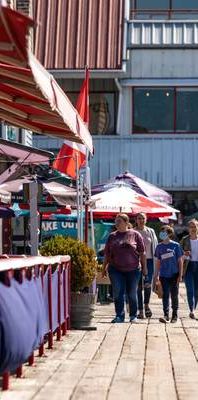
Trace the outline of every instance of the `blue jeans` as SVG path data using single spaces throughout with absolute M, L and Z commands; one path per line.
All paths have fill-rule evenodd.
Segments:
M 189 261 L 186 272 L 184 280 L 185 280 L 186 289 L 187 293 L 187 297 L 189 308 L 191 312 L 196 308 L 198 301 L 198 262 Z
M 130 317 L 136 317 L 137 313 L 137 288 L 141 273 L 139 269 L 134 270 L 125 272 L 120 271 L 116 269 L 113 265 L 109 265 L 108 271 L 110 280 L 112 285 L 116 316 L 124 320 L 125 316 L 124 307 L 124 303 L 125 293 L 127 294 L 129 305 L 129 311 Z
M 143 309 L 143 276 L 141 272 L 141 276 L 139 281 L 138 290 L 138 308 L 141 312 Z M 148 278 L 148 283 L 151 285 L 152 281 L 153 275 L 154 270 L 153 259 L 147 259 Z M 149 304 L 151 293 L 151 286 L 150 287 L 145 287 L 144 290 L 144 304 Z
M 171 294 L 171 299 L 173 316 L 177 316 L 178 306 L 178 292 L 179 292 L 178 288 L 178 284 L 177 282 L 179 274 L 177 274 L 179 273 L 175 274 L 171 277 L 167 278 L 168 277 L 160 277 L 161 285 L 162 283 L 163 295 L 162 301 L 163 305 L 163 309 L 164 315 L 168 315 L 169 313 L 169 298 Z

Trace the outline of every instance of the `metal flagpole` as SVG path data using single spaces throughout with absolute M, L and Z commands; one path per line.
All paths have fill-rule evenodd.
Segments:
M 38 183 L 35 181 L 29 183 L 29 192 L 30 212 L 30 235 L 31 255 L 33 256 L 37 256 L 38 254 L 38 218 L 37 203 L 38 187 Z
M 89 176 L 90 178 L 90 172 L 88 164 L 88 150 L 86 150 L 86 167 L 85 184 L 87 191 L 88 189 L 88 194 L 86 195 L 85 206 L 85 226 L 84 235 L 85 243 L 88 244 L 89 222 L 89 209 L 90 191 L 90 181 Z
M 76 185 L 77 201 L 77 237 L 80 241 L 81 240 L 80 229 L 80 209 L 79 192 L 79 167 L 78 158 L 78 154 L 75 155 L 76 167 Z
M 90 172 L 90 168 L 88 164 L 88 152 L 87 150 L 86 167 L 86 185 L 88 189 L 88 203 L 90 203 L 91 197 L 91 181 Z M 95 236 L 94 229 L 93 212 L 91 206 L 89 206 L 90 210 L 90 215 L 91 233 L 91 246 L 94 250 L 95 248 Z M 87 208 L 87 213 L 88 211 L 88 206 Z M 88 228 L 88 223 L 87 225 L 87 230 Z
M 80 175 L 80 240 L 83 241 L 83 219 L 84 221 L 83 214 L 83 177 L 84 176 Z

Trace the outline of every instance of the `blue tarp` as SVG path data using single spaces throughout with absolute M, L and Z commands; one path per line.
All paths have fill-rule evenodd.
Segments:
M 39 346 L 42 341 L 44 333 L 44 306 L 42 293 L 39 278 L 31 279 L 33 280 L 24 279 L 23 283 L 19 283 L 14 278 L 10 280 L 10 285 L 9 287 L 0 282 L 0 374 L 6 370 L 13 371 L 22 363 L 25 362 L 35 349 Z

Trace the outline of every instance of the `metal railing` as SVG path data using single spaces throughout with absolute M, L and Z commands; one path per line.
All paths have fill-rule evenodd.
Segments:
M 0 353 L 0 369 L 2 377 L 2 389 L 6 391 L 9 387 L 9 381 L 10 371 L 15 370 L 18 378 L 22 376 L 22 364 L 28 360 L 30 367 L 34 362 L 34 350 L 38 349 L 40 357 L 44 352 L 44 342 L 47 341 L 49 350 L 53 348 L 54 335 L 56 332 L 57 340 L 60 341 L 62 335 L 66 335 L 67 329 L 70 329 L 70 284 L 71 262 L 69 256 L 42 257 L 10 256 L 2 255 L 0 261 L 0 302 L 1 326 L 4 331 L 5 335 L 0 335 L 5 342 L 0 344 L 4 352 Z M 34 341 L 37 345 L 28 342 L 28 337 L 32 330 L 29 328 L 28 321 L 32 318 L 31 322 L 35 333 Z M 26 341 L 26 359 L 25 355 L 19 357 L 20 351 L 22 354 L 21 345 Z M 27 322 L 21 319 L 20 311 L 20 307 L 17 308 L 17 304 L 22 304 L 23 316 L 27 316 Z M 12 335 L 14 335 L 15 347 L 13 346 Z M 4 340 L 4 336 L 9 337 L 11 340 Z M 13 358 L 16 368 L 12 368 Z M 16 354 L 13 352 L 16 348 Z M 4 319 L 5 309 L 6 314 Z

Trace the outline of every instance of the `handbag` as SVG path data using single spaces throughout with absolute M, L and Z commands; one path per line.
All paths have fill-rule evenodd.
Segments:
M 158 280 L 155 284 L 154 288 L 153 289 L 154 293 L 157 294 L 158 298 L 161 299 L 162 299 L 163 295 L 163 290 L 162 285 L 160 280 Z

